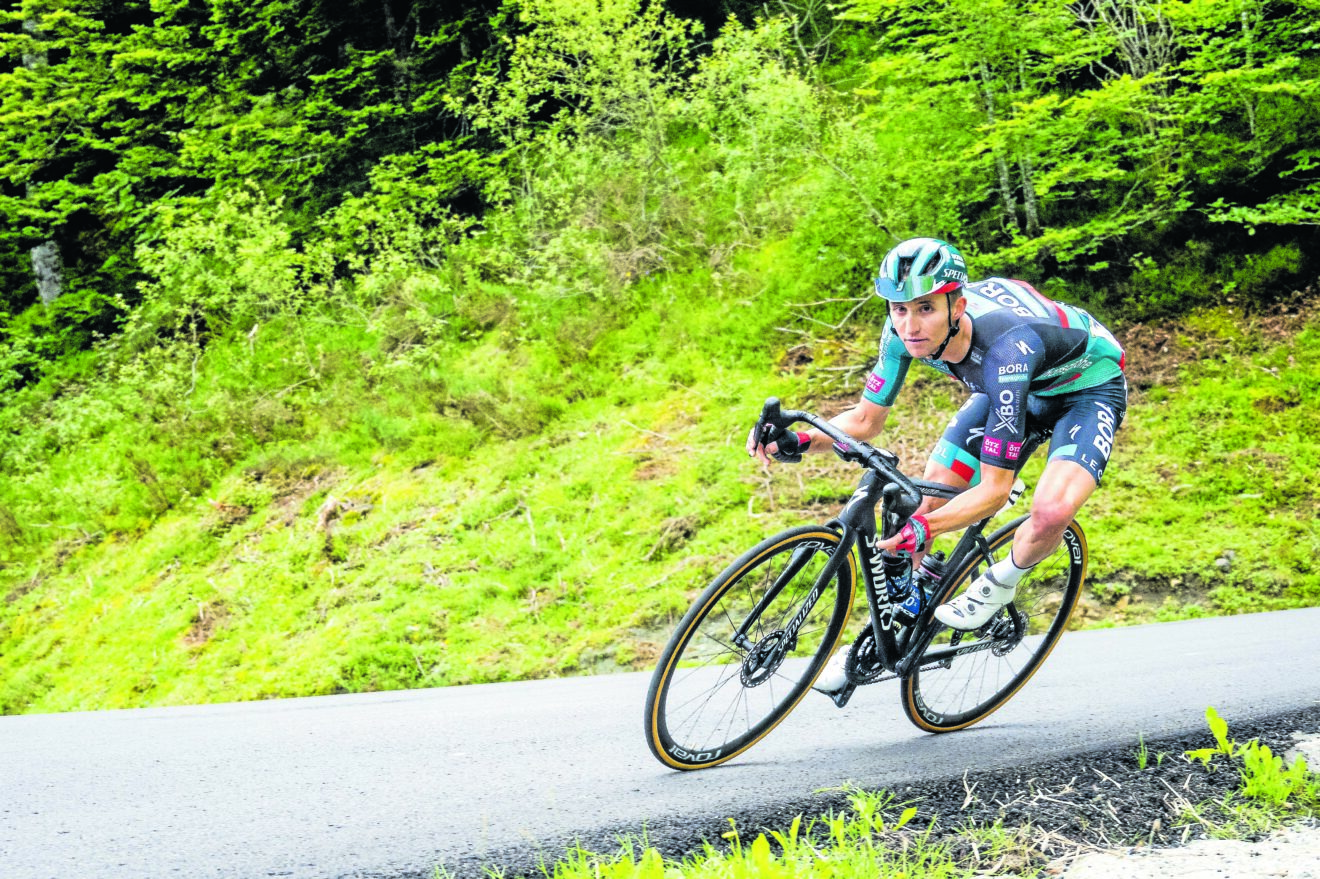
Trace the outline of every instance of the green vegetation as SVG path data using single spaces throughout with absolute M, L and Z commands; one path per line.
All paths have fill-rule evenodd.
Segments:
M 1235 763 L 1242 782 L 1240 791 L 1226 799 L 1222 806 L 1223 811 L 1250 825 L 1254 832 L 1263 823 L 1267 825 L 1281 813 L 1294 817 L 1315 816 L 1320 810 L 1320 780 L 1308 767 L 1304 756 L 1298 754 L 1292 764 L 1285 767 L 1283 758 L 1272 753 L 1271 749 L 1255 740 L 1242 744 L 1228 738 L 1228 724 L 1211 705 L 1206 712 L 1207 720 L 1216 742 L 1214 747 L 1188 751 L 1186 757 L 1208 768 L 1216 761 Z M 1202 816 L 1197 815 L 1198 820 L 1207 823 Z M 1224 828 L 1216 828 L 1222 835 Z
M 857 2 L 838 20 L 817 3 L 789 3 L 775 16 L 732 2 L 697 22 L 658 2 L 262 3 L 29 1 L 6 4 L 0 23 L 0 199 L 9 218 L 0 245 L 0 712 L 122 707 L 478 682 L 646 667 L 691 596 L 737 552 L 769 531 L 828 514 L 851 489 L 852 473 L 823 458 L 767 478 L 741 455 L 742 438 L 765 396 L 832 411 L 857 395 L 883 315 L 865 302 L 870 271 L 896 235 L 938 233 L 958 240 L 979 273 L 1020 274 L 1099 313 L 1128 342 L 1138 393 L 1105 486 L 1085 513 L 1096 589 L 1081 622 L 1092 625 L 1312 605 L 1320 588 L 1312 426 L 1319 370 L 1315 313 L 1286 297 L 1316 275 L 1310 168 L 1319 144 L 1314 3 L 1097 3 L 1094 21 L 1056 4 Z M 885 442 L 916 467 L 959 398 L 947 381 L 914 375 Z
M 855 790 L 849 794 L 850 808 L 805 822 L 799 815 L 786 830 L 760 834 L 746 844 L 734 824 L 719 847 L 708 842 L 702 851 L 681 860 L 667 859 L 643 841 L 627 842 L 615 853 L 605 854 L 579 849 L 569 852 L 563 860 L 543 867 L 544 874 L 554 879 L 660 877 L 728 877 L 732 879 L 747 877 L 814 877 L 908 879 L 961 879 L 965 877 L 1016 874 L 1029 860 L 1021 856 L 1022 843 L 1015 833 L 998 824 L 983 828 L 964 827 L 962 850 L 970 845 L 971 853 L 955 852 L 950 840 L 936 835 L 934 824 L 920 830 L 910 827 L 917 808 L 899 805 L 887 794 Z

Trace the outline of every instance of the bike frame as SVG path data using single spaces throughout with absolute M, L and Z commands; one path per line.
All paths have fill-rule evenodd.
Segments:
M 994 647 L 994 641 L 977 641 L 962 647 L 954 645 L 926 655 L 926 650 L 943 626 L 934 619 L 934 602 L 926 604 L 912 623 L 894 627 L 895 607 L 889 596 L 880 552 L 875 548 L 876 543 L 893 535 L 918 507 L 923 497 L 954 498 L 962 490 L 938 483 L 911 479 L 897 470 L 897 457 L 848 436 L 829 423 L 810 413 L 780 409 L 779 401 L 771 397 L 763 410 L 762 422 L 784 428 L 799 420 L 811 424 L 835 441 L 834 451 L 844 460 L 862 464 L 866 469 L 850 501 L 827 526 L 841 533 L 838 545 L 829 550 L 831 559 L 817 577 L 800 611 L 784 630 L 786 640 L 795 644 L 798 629 L 855 547 L 858 553 L 878 659 L 884 668 L 901 679 L 916 672 L 918 663 L 939 664 L 962 654 Z M 733 642 L 746 649 L 751 645 L 746 633 L 785 585 L 793 579 L 809 559 L 813 548 L 802 547 L 736 631 Z M 959 571 L 973 552 L 979 552 L 987 565 L 993 561 L 983 530 L 993 517 L 987 517 L 967 527 L 945 564 L 947 576 Z M 1044 436 L 1029 436 L 1023 460 L 1044 440 Z M 1010 602 L 1010 620 L 1020 616 Z M 1027 516 L 1021 516 L 1006 527 L 1019 525 Z M 876 507 L 881 505 L 882 515 L 877 518 Z
M 933 617 L 934 602 L 925 605 L 914 622 L 895 627 L 895 606 L 889 597 L 881 553 L 875 548 L 878 538 L 876 507 L 891 486 L 875 489 L 885 480 L 873 471 L 867 471 L 853 497 L 836 518 L 826 525 L 841 531 L 841 541 L 836 553 L 855 548 L 858 554 L 878 658 L 883 667 L 898 677 L 906 677 L 914 671 L 918 661 L 939 661 L 984 647 L 949 648 L 926 657 L 925 651 L 941 626 Z M 990 563 L 989 543 L 981 536 L 989 517 L 967 527 L 945 564 L 949 573 L 959 570 L 971 553 L 978 551 Z M 936 483 L 913 480 L 923 496 L 954 498 L 960 491 L 952 487 Z M 822 589 L 830 581 L 817 579 L 816 590 Z M 890 533 L 897 529 L 885 521 L 883 531 Z

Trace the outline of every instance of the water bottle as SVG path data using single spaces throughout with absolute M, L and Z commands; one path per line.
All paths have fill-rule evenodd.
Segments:
M 923 559 L 913 579 L 926 600 L 936 593 L 946 571 L 945 559 L 942 551 L 927 554 Z
M 895 616 L 906 623 L 915 620 L 925 603 L 925 596 L 914 581 L 912 574 L 911 556 L 907 553 L 893 554 L 886 552 L 881 555 L 886 581 L 887 592 L 895 611 Z

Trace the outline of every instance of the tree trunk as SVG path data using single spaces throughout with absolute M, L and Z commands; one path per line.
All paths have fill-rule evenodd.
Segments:
M 1040 230 L 1036 193 L 1033 178 L 1034 171 L 1030 158 L 1025 155 L 1019 155 L 1019 167 L 1022 182 L 1023 204 L 1027 235 L 1034 237 L 1040 234 Z
M 1018 150 L 1018 162 L 1021 178 L 1024 214 L 1027 234 L 1034 237 L 1039 235 L 1040 229 L 1037 194 L 1034 185 L 1034 168 L 1029 154 L 1025 146 L 1019 145 Z M 1024 95 L 1029 94 L 1025 63 L 1025 53 L 1019 53 L 1019 92 Z
M 1013 230 L 1021 233 L 1021 228 L 1017 214 L 1016 201 L 1013 194 L 1008 165 L 1001 150 L 995 150 L 995 160 L 999 181 L 999 188 L 1007 222 L 1011 223 Z M 980 70 L 983 94 L 988 122 L 992 128 L 995 123 L 994 97 L 991 86 L 990 72 L 986 62 L 980 61 Z
M 32 249 L 31 254 L 35 279 L 41 301 L 45 304 L 51 304 L 63 294 L 63 259 L 58 243 L 52 238 Z M 45 52 L 35 52 L 31 54 L 24 53 L 22 59 L 23 66 L 27 68 L 41 68 L 47 66 L 48 60 Z M 25 20 L 22 27 L 25 33 L 39 38 L 40 30 L 38 22 L 34 19 Z M 33 188 L 30 183 L 26 188 L 28 198 L 32 195 Z
M 43 303 L 49 305 L 63 294 L 63 260 L 58 244 L 53 240 L 49 240 L 31 250 L 31 255 L 38 292 Z

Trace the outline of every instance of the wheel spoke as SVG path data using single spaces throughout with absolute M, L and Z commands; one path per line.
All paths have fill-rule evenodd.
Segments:
M 814 584 L 832 557 L 822 549 L 838 542 L 837 534 L 806 527 L 763 543 L 732 568 L 738 575 L 731 581 L 717 580 L 697 604 L 707 609 L 700 618 L 686 619 L 661 661 L 648 698 L 648 743 L 664 763 L 686 769 L 715 763 L 760 738 L 801 699 L 812 675 L 836 645 L 852 602 L 854 567 L 846 562 L 829 589 L 822 590 L 794 633 L 785 629 L 801 613 Z M 742 628 L 748 641 L 741 648 L 732 640 Z M 773 583 L 779 585 L 772 598 L 765 600 Z
M 984 645 L 989 637 L 995 645 L 953 656 L 948 666 L 920 671 L 904 683 L 904 707 L 910 718 L 922 728 L 938 731 L 957 729 L 982 719 L 1001 705 L 1034 673 L 1064 629 L 1081 584 L 1083 567 L 1073 542 L 1081 546 L 1079 535 L 1070 530 L 1070 537 L 1052 555 L 1036 567 L 1020 582 L 1013 605 L 1027 620 L 1019 642 L 1013 643 L 1018 630 L 1004 615 L 997 618 L 1001 625 L 989 624 L 977 641 L 945 629 L 931 645 L 934 650 Z M 963 590 L 987 569 L 983 561 L 964 571 L 949 591 L 950 596 Z M 992 557 L 1002 556 L 1011 543 L 1013 532 L 1000 532 L 992 540 Z

